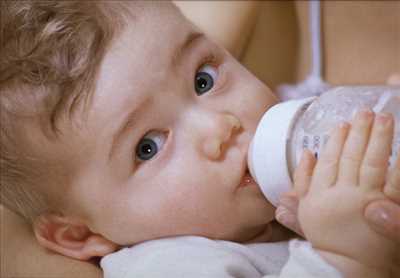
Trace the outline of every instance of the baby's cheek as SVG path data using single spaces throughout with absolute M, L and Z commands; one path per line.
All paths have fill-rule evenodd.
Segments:
M 252 120 L 258 122 L 262 116 L 269 108 L 278 103 L 278 99 L 267 86 L 257 79 L 251 92 L 246 93 L 246 97 L 249 99 L 244 103 L 248 102 L 247 112 L 249 116 L 252 116 Z

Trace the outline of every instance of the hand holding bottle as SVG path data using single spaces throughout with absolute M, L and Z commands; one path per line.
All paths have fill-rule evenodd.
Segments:
M 393 117 L 387 114 L 379 114 L 375 117 L 371 111 L 366 110 L 357 114 L 351 125 L 345 123 L 334 130 L 318 161 L 314 157 L 309 151 L 305 152 L 294 176 L 295 190 L 300 199 L 298 219 L 306 237 L 312 244 L 329 262 L 345 271 L 352 269 L 360 273 L 375 271 L 379 274 L 386 274 L 397 265 L 398 245 L 370 229 L 364 220 L 363 211 L 368 203 L 375 200 L 389 200 L 400 201 L 400 159 L 398 159 L 386 178 L 394 130 Z M 365 252 L 366 246 L 370 252 Z
M 365 219 L 370 227 L 383 236 L 400 244 L 400 204 L 390 200 L 376 200 L 368 204 L 364 212 Z M 297 218 L 298 210 L 298 197 L 296 192 L 293 190 L 286 193 L 281 197 L 279 205 L 276 212 L 276 218 L 279 223 L 303 237 L 305 237 Z
M 400 244 L 400 201 L 396 202 L 391 200 L 379 200 L 373 201 L 367 205 L 363 215 L 370 227 L 383 236 Z M 297 215 L 298 211 L 298 196 L 295 190 L 288 191 L 281 196 L 276 215 L 278 222 L 300 235 L 304 236 L 303 232 L 298 221 Z M 388 79 L 388 85 L 400 85 L 400 73 L 394 73 Z M 400 166 L 396 165 L 398 170 Z M 400 173 L 399 169 L 397 173 Z
M 366 207 L 363 214 L 370 227 L 383 236 L 391 240 L 400 244 L 400 201 L 396 202 L 392 200 L 384 199 L 386 200 L 375 200 L 370 202 Z M 294 190 L 284 193 L 280 199 L 280 202 L 276 212 L 276 217 L 278 222 L 289 229 L 304 237 L 304 234 L 297 219 L 299 201 L 297 192 Z M 400 173 L 399 158 L 397 164 L 397 176 Z

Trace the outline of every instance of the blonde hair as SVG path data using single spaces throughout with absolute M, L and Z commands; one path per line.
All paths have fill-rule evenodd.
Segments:
M 22 216 L 29 221 L 33 221 L 36 216 L 49 209 L 46 195 L 37 190 L 36 185 L 43 180 L 49 180 L 46 170 L 52 163 L 29 151 L 29 142 L 21 129 L 24 124 L 30 124 L 33 119 L 40 119 L 40 127 L 48 139 L 55 140 L 60 132 L 57 124 L 62 116 L 69 118 L 80 107 L 84 107 L 90 100 L 91 93 L 94 89 L 97 70 L 102 59 L 113 38 L 123 27 L 127 17 L 133 18 L 133 13 L 126 13 L 133 10 L 126 7 L 132 3 L 80 1 L 0 1 L 0 171 L 1 203 Z

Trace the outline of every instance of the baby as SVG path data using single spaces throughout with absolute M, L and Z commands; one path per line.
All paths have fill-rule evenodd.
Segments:
M 335 131 L 324 153 L 314 169 L 315 160 L 306 152 L 296 174 L 296 188 L 301 194 L 299 219 L 308 242 L 292 241 L 289 258 L 282 245 L 271 245 L 274 254 L 282 254 L 273 264 L 264 258 L 275 258 L 259 249 L 268 245 L 247 246 L 227 241 L 243 243 L 265 241 L 271 233 L 270 225 L 276 210 L 265 199 L 255 182 L 248 179 L 246 160 L 248 146 L 261 115 L 278 101 L 269 89 L 245 69 L 223 49 L 212 42 L 184 18 L 172 4 L 165 2 L 16 2 L 2 2 L 2 31 L 0 77 L 1 109 L 1 171 L 2 203 L 32 221 L 35 234 L 40 244 L 49 249 L 69 257 L 84 260 L 103 256 L 102 265 L 106 277 L 167 277 L 171 276 L 236 277 L 257 277 L 279 273 L 283 277 L 339 276 L 340 272 L 349 277 L 387 277 L 394 272 L 397 246 L 374 232 L 363 222 L 362 211 L 368 201 L 387 198 L 382 190 L 398 192 L 400 161 L 396 165 L 383 188 L 393 130 L 393 120 L 387 115 L 375 116 L 367 110 L 355 117 L 352 129 L 345 123 Z M 121 246 L 135 246 L 116 252 Z M 198 237 L 178 237 L 192 234 Z

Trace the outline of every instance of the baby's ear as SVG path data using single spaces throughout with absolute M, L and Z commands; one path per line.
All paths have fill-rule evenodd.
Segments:
M 104 256 L 117 250 L 118 249 L 118 245 L 97 234 L 92 233 L 87 226 L 67 217 L 53 214 L 41 214 L 34 222 L 33 227 L 35 235 L 40 245 L 57 253 L 73 258 L 81 260 L 88 260 L 93 257 Z

